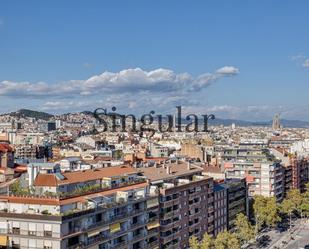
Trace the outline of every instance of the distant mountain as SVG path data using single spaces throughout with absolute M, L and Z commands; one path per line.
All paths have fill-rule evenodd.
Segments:
M 228 126 L 233 124 L 233 123 L 238 126 L 270 126 L 272 125 L 272 121 L 256 121 L 258 122 L 240 120 L 234 119 L 223 119 L 217 118 L 214 120 L 210 120 L 209 123 L 211 125 L 221 125 Z M 291 120 L 281 119 L 280 122 L 283 127 L 296 128 L 309 128 L 309 122 L 305 121 L 295 120 Z
M 44 120 L 48 120 L 54 116 L 48 113 L 37 111 L 35 111 L 27 109 L 21 109 L 15 112 L 10 113 L 11 116 L 18 117 L 24 117 L 40 119 Z
M 238 126 L 270 126 L 272 125 L 272 121 L 249 121 L 234 119 L 228 119 L 216 118 L 215 120 L 211 120 L 209 121 L 209 125 L 220 125 L 229 126 L 233 124 L 233 123 Z M 9 113 L 9 115 L 16 117 L 26 117 L 40 119 L 44 120 L 48 120 L 53 117 L 55 116 L 53 115 L 45 112 L 35 111 L 27 109 L 21 109 L 15 112 Z M 309 122 L 305 121 L 295 120 L 291 120 L 281 119 L 280 121 L 282 126 L 284 127 L 295 128 L 309 128 Z M 86 115 L 93 115 L 93 112 L 89 111 L 82 111 L 84 112 L 79 112 Z M 188 121 L 184 119 L 182 121 L 183 125 L 184 124 L 188 123 Z M 71 113 L 66 113 L 68 114 L 64 114 L 64 115 L 68 115 Z M 136 117 L 139 118 L 139 116 Z M 199 121 L 202 122 L 202 120 Z

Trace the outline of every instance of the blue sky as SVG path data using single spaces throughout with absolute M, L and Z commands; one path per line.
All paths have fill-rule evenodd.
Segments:
M 263 120 L 271 118 L 278 111 L 283 118 L 309 120 L 308 108 L 309 104 L 309 28 L 309 1 L 275 1 L 271 0 L 231 1 L 95 1 L 10 1 L 2 0 L 0 4 L 0 95 L 1 99 L 0 112 L 5 112 L 23 108 L 29 108 L 56 113 L 72 111 L 92 110 L 97 107 L 110 107 L 115 105 L 120 112 L 143 113 L 153 109 L 158 113 L 168 113 L 175 110 L 175 105 L 182 105 L 187 112 L 206 113 L 214 112 L 218 117 Z

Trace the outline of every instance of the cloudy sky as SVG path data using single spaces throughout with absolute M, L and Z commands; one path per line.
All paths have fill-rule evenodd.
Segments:
M 176 105 L 182 105 L 186 112 L 194 112 L 198 114 L 215 113 L 217 117 L 253 120 L 266 120 L 279 112 L 283 118 L 292 119 L 309 120 L 309 28 L 308 1 L 283 1 L 276 0 L 236 1 L 136 1 L 54 1 L 19 1 L 5 0 L 0 2 L 0 113 L 12 111 L 22 108 L 27 108 L 55 113 L 89 110 L 93 110 L 98 107 L 110 108 L 115 105 L 120 113 L 146 113 L 153 109 L 157 113 L 173 113 Z

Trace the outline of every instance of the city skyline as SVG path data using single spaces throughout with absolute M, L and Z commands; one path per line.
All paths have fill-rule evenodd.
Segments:
M 214 113 L 218 117 L 257 121 L 271 120 L 275 113 L 280 113 L 282 118 L 309 121 L 307 110 L 309 103 L 306 97 L 309 69 L 308 34 L 305 30 L 309 18 L 305 12 L 309 4 L 302 0 L 296 5 L 290 2 L 282 4 L 277 1 L 245 3 L 241 1 L 209 3 L 200 1 L 195 3 L 183 2 L 179 3 L 158 1 L 150 4 L 139 1 L 127 3 L 98 1 L 94 4 L 83 2 L 30 2 L 4 1 L 0 3 L 0 95 L 2 100 L 0 114 L 24 108 L 56 113 L 63 113 L 90 110 L 100 107 L 110 108 L 115 105 L 119 111 L 125 113 L 142 113 L 153 109 L 157 112 L 168 113 L 178 105 L 183 105 L 187 112 L 204 113 Z M 69 19 L 66 12 L 72 8 Z

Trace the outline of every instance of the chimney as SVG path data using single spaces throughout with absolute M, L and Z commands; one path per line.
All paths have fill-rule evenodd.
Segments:
M 187 165 L 187 170 L 190 170 L 190 162 L 188 160 Z

